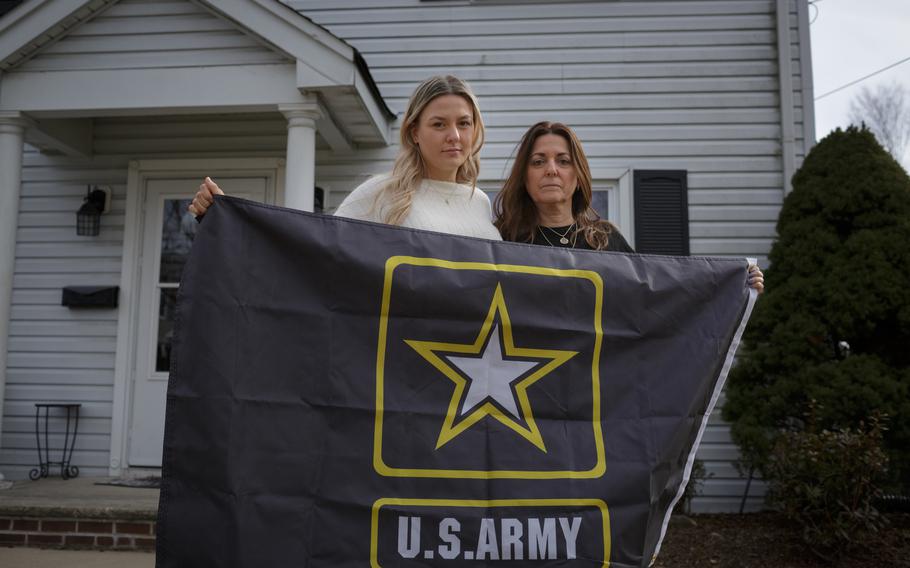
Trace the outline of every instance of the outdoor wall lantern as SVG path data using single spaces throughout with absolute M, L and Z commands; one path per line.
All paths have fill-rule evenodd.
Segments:
M 100 232 L 100 219 L 102 214 L 108 212 L 110 208 L 110 188 L 105 188 L 89 185 L 87 189 L 87 193 L 83 203 L 77 212 L 77 236 L 97 236 Z

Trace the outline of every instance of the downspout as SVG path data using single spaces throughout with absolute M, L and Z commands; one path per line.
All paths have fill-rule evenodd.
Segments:
M 781 152 L 784 179 L 783 188 L 785 197 L 792 190 L 791 179 L 795 171 L 794 100 L 794 95 L 792 85 L 792 76 L 790 50 L 789 10 L 790 0 L 776 0 L 777 24 L 777 41 L 779 80 L 779 91 L 781 118 Z M 806 0 L 796 0 L 802 2 Z

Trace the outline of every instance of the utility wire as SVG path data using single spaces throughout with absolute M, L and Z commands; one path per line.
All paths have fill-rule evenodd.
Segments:
M 910 56 L 905 58 L 880 69 L 856 80 L 850 82 L 841 86 L 816 97 L 814 100 L 817 101 L 832 94 L 865 80 L 892 68 L 902 64 L 910 60 Z
M 814 9 L 814 15 L 811 19 L 809 23 L 810 25 L 815 22 L 819 15 L 819 7 L 816 5 L 824 0 L 809 0 L 808 6 Z

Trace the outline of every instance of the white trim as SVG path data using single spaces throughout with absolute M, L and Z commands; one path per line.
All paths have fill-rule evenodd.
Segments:
M 344 59 L 353 65 L 354 55 L 353 48 L 301 14 L 275 0 L 195 0 L 195 3 L 251 32 L 279 51 L 317 67 L 313 69 L 329 77 L 333 76 L 332 69 L 339 69 L 337 62 Z M 0 62 L 4 62 L 18 52 L 29 47 L 34 51 L 47 42 L 67 33 L 73 26 L 68 20 L 84 21 L 117 0 L 31 0 L 13 9 L 0 20 Z M 313 56 L 317 52 L 325 56 L 317 62 Z
M 287 119 L 287 138 L 285 175 L 287 179 L 287 190 L 282 204 L 287 207 L 312 212 L 314 206 L 316 126 L 319 119 L 323 117 L 319 105 L 315 102 L 306 104 L 290 105 L 280 105 L 279 109 Z
M 216 159 L 185 159 L 139 160 L 130 162 L 127 183 L 127 195 L 124 226 L 123 256 L 120 281 L 120 306 L 118 316 L 110 452 L 109 475 L 115 476 L 122 475 L 127 467 L 129 438 L 128 432 L 131 422 L 132 377 L 135 364 L 135 348 L 137 336 L 138 286 L 140 278 L 143 208 L 145 197 L 144 185 L 147 179 L 164 178 L 176 176 L 202 177 L 203 173 L 228 176 L 264 176 L 270 180 L 266 196 L 267 202 L 274 203 L 277 195 L 282 195 L 284 190 L 284 160 L 275 158 L 220 158 Z
M 350 61 L 353 61 L 353 48 L 346 43 L 293 9 L 277 0 L 197 0 L 197 3 L 217 12 L 270 42 L 283 51 L 299 60 L 313 62 L 313 42 Z
M 816 142 L 814 103 L 814 83 L 811 53 L 810 25 L 808 11 L 808 0 L 797 0 L 798 16 L 798 33 L 802 96 L 803 153 L 808 154 Z
M 370 88 L 368 72 L 361 71 L 354 48 L 279 0 L 192 0 L 216 17 L 226 19 L 270 49 L 287 57 L 288 62 L 281 64 L 125 69 L 39 71 L 17 70 L 3 74 L 0 92 L 0 109 L 27 112 L 42 118 L 66 118 L 139 114 L 143 115 L 218 112 L 223 113 L 272 111 L 276 105 L 305 102 L 309 93 L 321 93 L 330 104 L 337 91 L 352 92 L 360 99 L 359 111 L 354 113 L 344 110 L 334 117 L 337 129 L 326 123 L 327 134 L 334 142 L 333 148 L 346 146 L 345 128 L 367 121 L 373 129 L 369 142 L 390 143 L 390 121 L 382 99 Z M 47 43 L 61 39 L 75 23 L 89 19 L 115 0 L 32 0 L 15 9 L 0 22 L 0 61 L 10 58 L 7 67 L 13 68 Z M 66 146 L 65 153 L 80 155 L 80 148 Z
M 309 99 L 297 89 L 294 63 L 260 65 L 238 65 L 227 67 L 125 69 L 6 73 L 3 78 L 3 88 L 0 92 L 0 110 L 6 109 L 24 112 L 44 112 L 89 111 L 103 115 L 120 109 L 142 114 L 160 109 L 191 109 L 202 107 L 213 109 L 220 107 L 268 107 L 272 110 L 281 103 L 305 103 Z
M 628 168 L 606 168 L 593 166 L 591 170 L 592 180 L 615 180 L 617 187 L 615 195 L 611 197 L 609 203 L 611 210 L 615 207 L 615 213 L 612 220 L 630 245 L 634 248 L 635 244 L 634 207 L 634 192 L 632 170 Z
M 8 346 L 15 258 L 15 253 L 22 180 L 23 149 L 24 133 L 30 122 L 18 113 L 0 113 L 0 434 L 2 434 L 3 409 L 8 358 Z
M 634 191 L 632 169 L 627 170 L 618 178 L 617 211 L 616 223 L 629 244 L 634 248 L 635 246 L 635 228 Z
M 783 168 L 784 184 L 783 188 L 785 197 L 792 189 L 791 179 L 795 171 L 794 97 L 792 83 L 792 75 L 790 49 L 791 45 L 789 28 L 790 0 L 776 0 L 776 19 L 779 89 L 779 93 L 781 116 L 781 149 Z
M 285 203 L 286 172 L 286 158 L 275 159 L 276 168 L 274 194 L 272 201 L 274 204 Z
M 346 153 L 350 153 L 354 148 L 354 144 L 347 135 L 337 124 L 330 113 L 323 104 L 319 103 L 318 108 L 316 122 L 316 129 L 335 154 Z
M 37 121 L 37 125 L 26 132 L 26 142 L 42 150 L 52 150 L 60 152 L 65 155 L 86 158 L 91 157 L 93 152 L 92 147 L 93 121 L 85 118 L 65 119 Z
M 381 109 L 378 102 L 367 85 L 363 76 L 358 73 L 355 78 L 354 86 L 370 118 L 372 123 L 380 136 L 384 144 L 388 145 L 392 143 L 391 126 L 392 121 L 387 118 L 385 110 Z
M 17 33 L 10 30 L 19 30 L 19 36 L 31 31 L 34 38 L 36 28 L 41 27 L 46 28 L 62 18 L 64 14 L 49 15 L 48 10 L 49 0 L 32 0 L 23 2 L 5 14 L 0 21 L 0 62 L 13 53 L 25 43 L 17 37 Z M 45 13 L 41 14 L 42 9 Z M 32 19 L 26 22 L 28 18 Z
M 296 79 L 299 89 L 310 89 L 335 88 L 341 85 L 347 85 L 353 82 L 353 72 L 351 62 L 338 57 L 338 61 L 331 62 L 331 67 L 327 64 L 321 69 L 314 68 L 310 61 L 296 60 Z
M 30 0 L 16 7 L 0 19 L 0 69 L 19 64 L 44 45 L 67 33 L 78 22 L 105 8 L 117 0 L 83 0 L 76 2 L 72 0 Z M 24 50 L 29 50 L 21 57 L 8 64 L 7 60 Z
M 651 561 L 651 565 L 657 557 L 673 511 L 677 503 L 682 497 L 685 491 L 702 437 L 724 386 L 726 379 L 734 361 L 735 354 L 738 347 L 759 293 L 755 289 L 750 287 L 748 301 L 737 328 L 732 339 L 725 358 L 724 363 L 717 378 L 712 396 L 704 413 L 701 418 L 701 424 L 684 468 L 683 477 L 675 497 L 669 505 L 664 516 L 659 537 Z M 756 259 L 747 257 L 747 264 L 756 264 Z
M 136 285 L 139 280 L 138 267 L 139 248 L 142 232 L 141 221 L 142 217 L 140 187 L 140 167 L 138 161 L 131 161 L 129 165 L 124 225 L 123 256 L 120 281 L 120 291 L 114 376 L 114 388 L 111 425 L 111 439 L 109 469 L 109 475 L 117 476 L 125 466 L 128 453 L 128 438 L 127 431 L 129 420 L 127 415 L 131 393 L 130 376 L 129 370 L 133 367 L 130 345 L 134 345 L 136 332 L 135 326 L 136 300 Z
M 283 160 L 278 158 L 199 158 L 190 158 L 188 159 L 164 159 L 142 160 L 135 161 L 139 170 L 159 172 L 163 171 L 181 173 L 193 173 L 201 169 L 207 171 L 218 172 L 238 170 L 274 170 L 283 164 Z

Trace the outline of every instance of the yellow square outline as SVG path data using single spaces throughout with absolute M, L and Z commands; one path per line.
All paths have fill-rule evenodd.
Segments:
M 372 568 L 382 568 L 378 560 L 378 532 L 379 512 L 382 507 L 388 505 L 411 506 L 477 508 L 506 507 L 515 507 L 566 506 L 592 508 L 600 509 L 602 519 L 604 552 L 602 568 L 609 568 L 611 548 L 609 511 L 605 501 L 598 499 L 506 499 L 484 500 L 449 499 L 383 498 L 379 498 L 372 506 L 371 519 L 370 561 Z
M 379 475 L 390 477 L 425 478 L 521 479 L 591 479 L 601 477 L 606 470 L 604 441 L 601 423 L 599 365 L 603 332 L 601 323 L 603 302 L 603 283 L 600 275 L 592 271 L 573 269 L 559 269 L 543 267 L 475 262 L 459 262 L 426 257 L 399 256 L 390 257 L 386 262 L 380 319 L 376 372 L 376 412 L 374 432 L 373 467 Z M 589 470 L 544 471 L 524 470 L 470 470 L 395 468 L 386 465 L 382 458 L 382 438 L 384 399 L 384 373 L 392 279 L 394 271 L 400 265 L 426 266 L 456 270 L 476 270 L 519 273 L 582 279 L 590 281 L 595 287 L 594 325 L 595 333 L 595 342 L 592 366 L 592 392 L 593 402 L 592 425 L 597 459 L 595 465 Z

